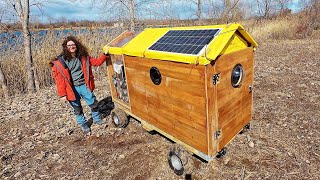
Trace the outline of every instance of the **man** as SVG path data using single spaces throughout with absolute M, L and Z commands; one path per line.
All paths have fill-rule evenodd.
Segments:
M 79 124 L 81 129 L 83 133 L 87 134 L 91 132 L 90 124 L 86 119 L 84 115 L 82 106 L 80 100 L 82 97 L 86 103 L 91 109 L 93 122 L 99 125 L 106 123 L 101 118 L 98 109 L 98 104 L 95 96 L 93 92 L 95 86 L 94 81 L 94 77 L 92 71 L 91 66 L 99 66 L 106 60 L 110 60 L 110 56 L 106 53 L 107 54 L 102 54 L 98 59 L 94 58 L 88 55 L 87 48 L 83 45 L 76 38 L 72 36 L 68 36 L 62 43 L 63 52 L 56 58 L 49 63 L 52 67 L 53 77 L 55 81 L 58 95 L 60 96 L 61 100 L 66 102 L 68 101 L 73 108 L 77 123 Z

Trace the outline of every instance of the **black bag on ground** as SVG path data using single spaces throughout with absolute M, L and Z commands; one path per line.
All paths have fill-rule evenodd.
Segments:
M 110 96 L 107 97 L 98 102 L 98 106 L 99 110 L 100 113 L 106 115 L 106 116 L 110 115 L 111 112 L 114 108 L 114 102 L 112 101 L 112 97 Z

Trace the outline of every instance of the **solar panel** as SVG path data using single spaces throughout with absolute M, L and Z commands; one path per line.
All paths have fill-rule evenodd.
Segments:
M 169 31 L 150 47 L 149 46 L 149 50 L 177 53 L 188 54 L 197 55 L 205 46 L 205 45 L 209 44 L 220 31 L 220 29 L 204 29 L 200 30 L 171 30 Z

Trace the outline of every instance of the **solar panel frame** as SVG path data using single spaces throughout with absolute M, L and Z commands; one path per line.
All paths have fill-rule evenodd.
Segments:
M 167 32 L 151 45 L 147 50 L 167 53 L 176 54 L 182 54 L 194 56 L 197 56 L 203 52 L 205 48 L 211 44 L 216 37 L 221 32 L 222 28 L 214 28 L 210 29 L 202 29 L 182 30 L 172 29 Z

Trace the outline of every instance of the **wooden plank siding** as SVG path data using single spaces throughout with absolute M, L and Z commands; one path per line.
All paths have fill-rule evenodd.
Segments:
M 217 94 L 218 126 L 222 133 L 221 137 L 218 144 L 218 151 L 222 149 L 225 145 L 229 143 L 238 132 L 251 120 L 252 116 L 252 93 L 250 93 L 249 86 L 253 84 L 253 66 L 254 68 L 253 59 L 253 49 L 250 47 L 243 50 L 238 51 L 229 54 L 223 55 L 217 59 L 216 65 L 216 72 L 220 73 L 220 79 L 217 85 Z M 245 75 L 244 75 L 242 83 L 240 87 L 234 88 L 231 84 L 231 74 L 233 69 L 236 64 L 241 64 L 244 70 Z
M 214 134 L 218 129 L 218 125 L 217 106 L 217 98 L 216 100 L 217 94 L 217 90 L 216 85 L 213 84 L 213 79 L 212 81 L 213 76 L 216 72 L 215 71 L 215 64 L 213 60 L 212 63 L 207 65 L 206 67 L 207 79 L 207 90 L 208 106 L 207 104 L 208 121 L 207 119 L 208 125 L 207 131 L 208 137 L 208 154 L 209 156 L 213 156 L 216 154 L 217 150 L 217 143 L 214 137 L 213 138 Z
M 207 128 L 206 105 L 205 67 L 181 63 L 166 61 L 155 60 L 144 58 L 125 56 L 126 73 L 132 113 L 151 124 L 169 134 L 200 151 L 206 154 L 208 153 Z M 160 86 L 152 83 L 150 76 L 150 67 L 157 67 L 161 74 L 162 78 Z

